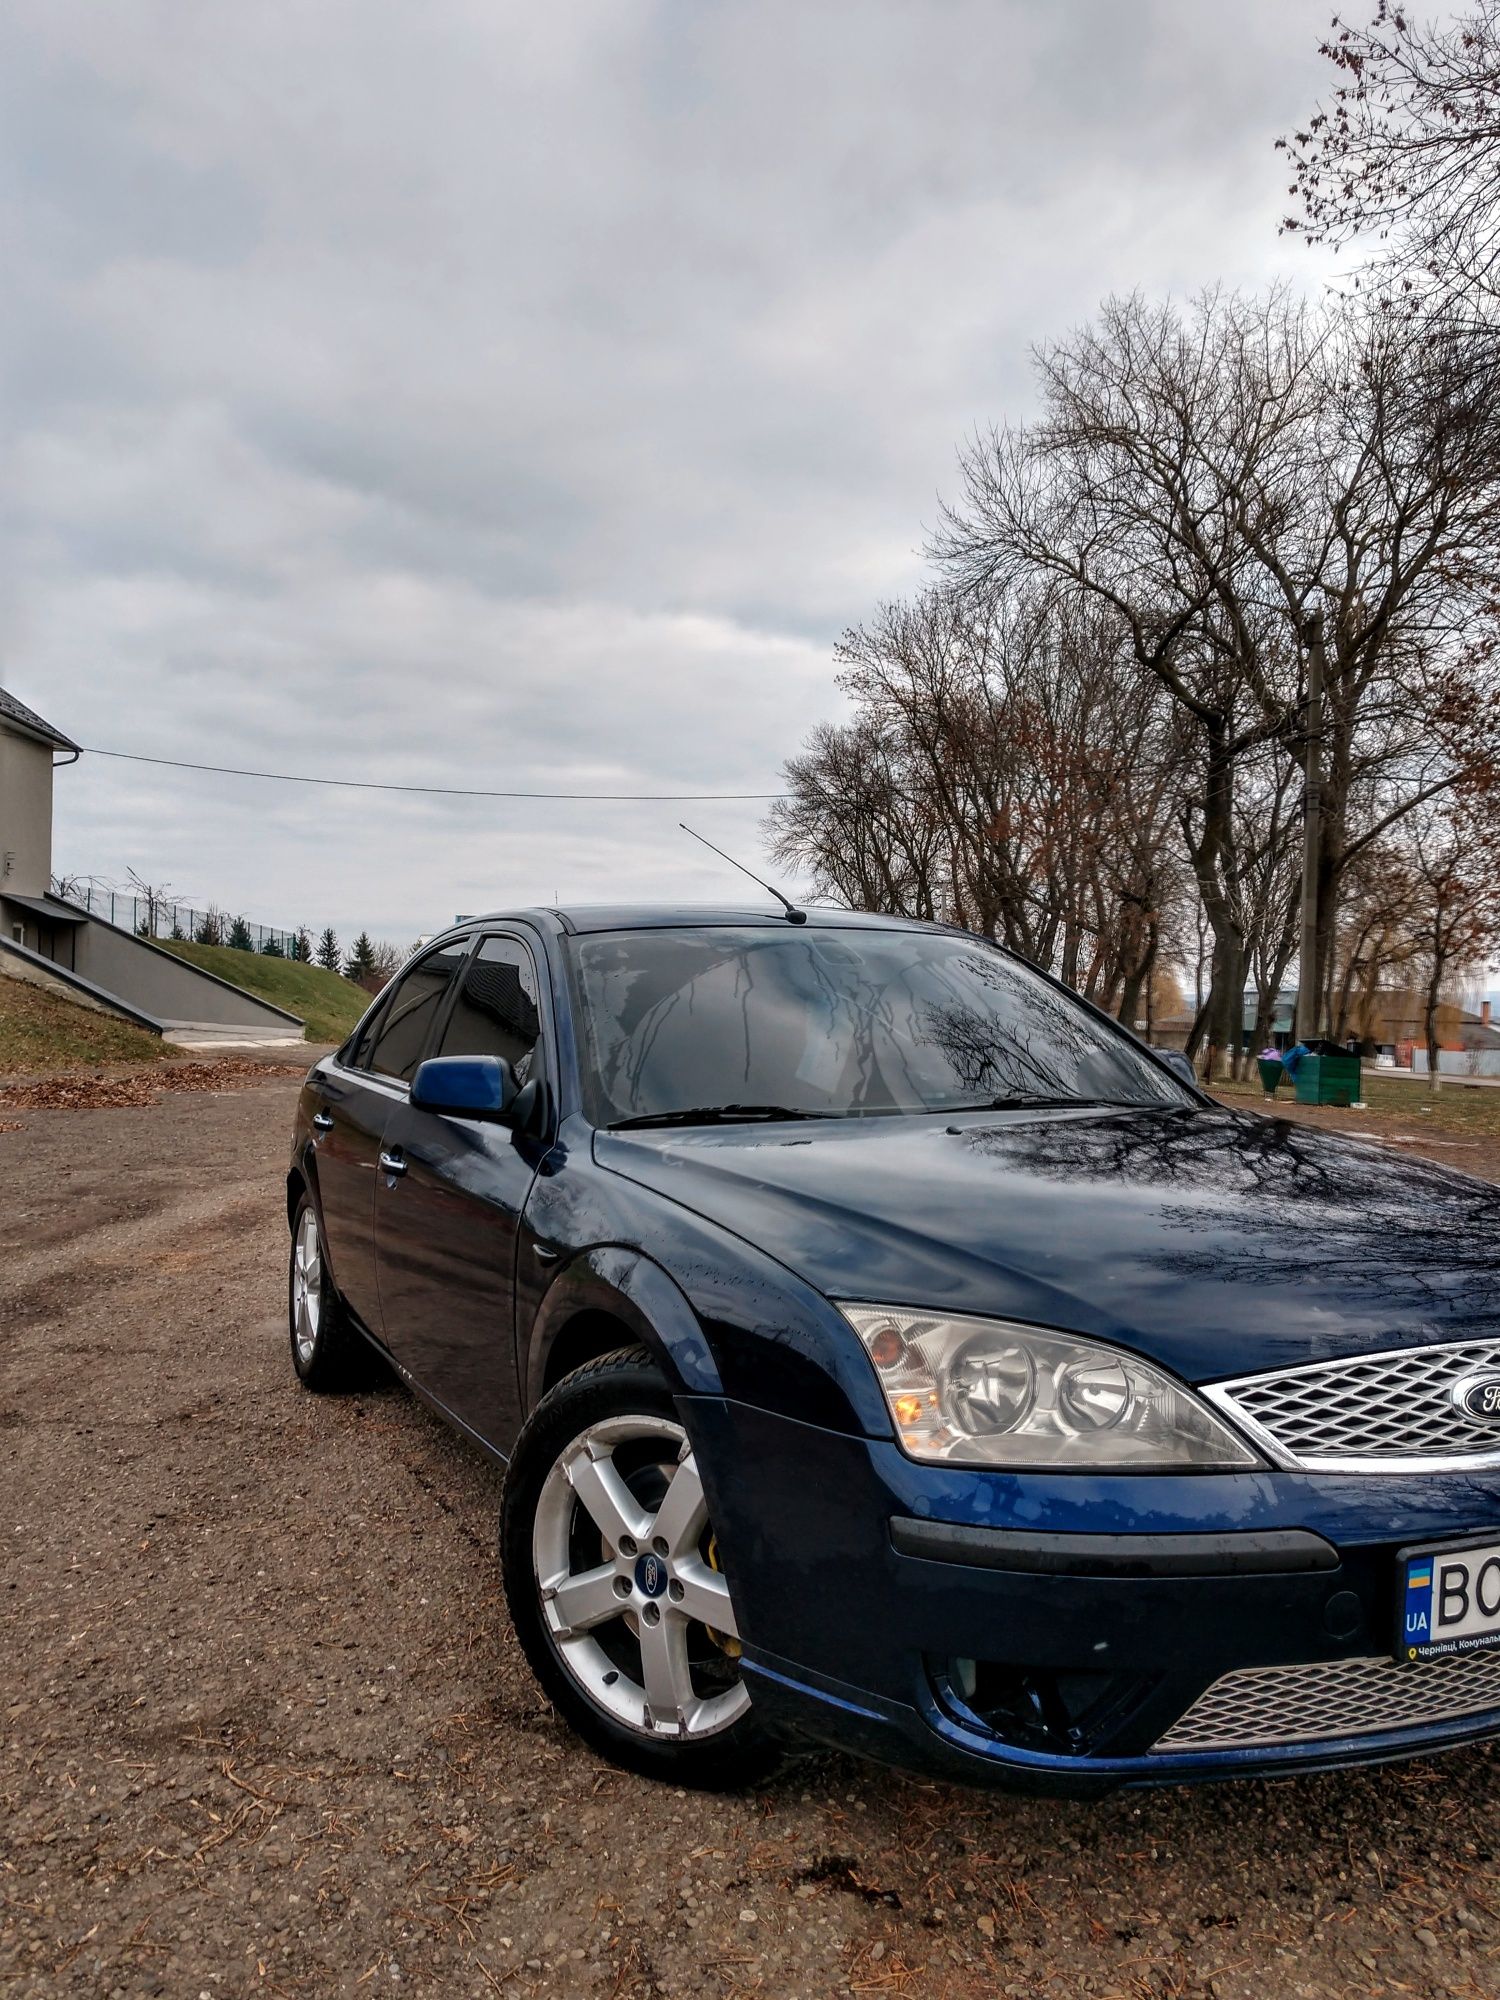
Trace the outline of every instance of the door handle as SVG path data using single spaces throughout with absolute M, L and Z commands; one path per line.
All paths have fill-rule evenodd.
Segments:
M 312 1123 L 319 1131 L 328 1131 L 333 1129 L 335 1121 L 330 1113 L 321 1110 L 313 1114 Z
M 379 1157 L 380 1165 L 383 1171 L 392 1176 L 401 1176 L 407 1172 L 407 1163 L 400 1154 L 382 1150 Z

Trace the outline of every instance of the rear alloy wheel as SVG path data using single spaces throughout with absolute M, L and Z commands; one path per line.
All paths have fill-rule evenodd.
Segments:
M 507 1478 L 503 1523 L 506 1588 L 517 1630 L 539 1681 L 579 1733 L 612 1759 L 650 1775 L 707 1788 L 737 1786 L 766 1773 L 779 1759 L 777 1748 L 756 1723 L 739 1663 L 738 1628 L 694 1453 L 665 1382 L 646 1351 L 633 1348 L 586 1365 L 551 1390 L 525 1426 Z
M 350 1330 L 342 1304 L 329 1279 L 318 1217 L 309 1195 L 302 1193 L 293 1218 L 288 1284 L 289 1335 L 294 1368 L 305 1386 L 317 1391 L 338 1391 L 362 1386 L 368 1372 L 360 1338 Z

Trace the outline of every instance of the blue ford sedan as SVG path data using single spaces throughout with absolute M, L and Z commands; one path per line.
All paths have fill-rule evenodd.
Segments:
M 488 917 L 450 931 L 411 961 L 301 1093 L 288 1186 L 291 1357 L 311 1390 L 354 1384 L 373 1346 L 429 1404 L 507 1467 L 500 1539 L 516 1633 L 545 1692 L 590 1745 L 636 1770 L 703 1787 L 742 1784 L 809 1739 L 963 1779 L 1066 1793 L 1397 1758 L 1500 1732 L 1500 1192 L 1461 1175 L 1207 1100 L 1108 1018 L 1006 951 L 953 929 L 845 913 L 587 907 Z

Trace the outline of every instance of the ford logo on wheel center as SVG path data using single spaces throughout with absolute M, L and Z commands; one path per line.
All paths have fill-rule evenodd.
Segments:
M 653 1599 L 661 1595 L 667 1584 L 667 1572 L 665 1566 L 654 1553 L 647 1553 L 641 1556 L 636 1566 L 636 1581 L 642 1593 L 648 1598 Z

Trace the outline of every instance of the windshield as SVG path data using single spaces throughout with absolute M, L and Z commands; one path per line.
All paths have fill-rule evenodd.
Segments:
M 954 1111 L 1006 1103 L 1074 1102 L 1180 1106 L 1196 1101 L 1175 1079 L 1084 1007 L 1021 963 L 974 939 L 911 930 L 714 928 L 597 933 L 568 940 L 581 1004 L 578 1040 L 586 1111 L 597 1126 L 716 1110 L 744 1115 L 840 1116 Z

